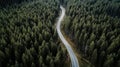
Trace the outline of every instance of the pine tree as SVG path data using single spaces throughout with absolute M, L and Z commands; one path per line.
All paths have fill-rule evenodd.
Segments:
M 97 61 L 97 49 L 94 49 L 94 50 L 91 57 L 91 62 L 96 65 Z

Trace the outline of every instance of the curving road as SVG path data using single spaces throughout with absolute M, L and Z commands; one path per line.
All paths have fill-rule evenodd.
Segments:
M 57 32 L 61 40 L 67 49 L 68 52 L 70 56 L 72 67 L 79 67 L 78 59 L 77 58 L 72 49 L 70 45 L 67 41 L 68 40 L 65 40 L 64 36 L 62 34 L 60 29 L 62 28 L 60 28 L 61 22 L 63 19 L 65 15 L 65 8 L 62 6 L 60 6 L 60 8 L 62 11 L 62 12 L 57 22 L 57 27 L 56 25 L 57 31 Z

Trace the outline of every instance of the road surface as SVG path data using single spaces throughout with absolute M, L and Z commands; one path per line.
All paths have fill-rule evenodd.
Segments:
M 62 34 L 60 29 L 62 28 L 60 28 L 61 22 L 63 19 L 65 15 L 65 8 L 61 6 L 60 5 L 60 10 L 61 8 L 62 12 L 57 22 L 57 27 L 56 25 L 58 36 L 59 34 L 59 37 L 67 49 L 68 52 L 70 56 L 71 62 L 71 66 L 74 67 L 79 67 L 78 59 L 77 58 L 72 49 L 70 45 L 64 37 L 63 34 Z

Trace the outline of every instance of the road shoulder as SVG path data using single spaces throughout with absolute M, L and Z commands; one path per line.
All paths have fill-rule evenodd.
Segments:
M 74 43 L 69 37 L 70 36 L 67 36 L 63 30 L 62 28 L 61 31 L 65 39 L 67 40 L 74 52 L 77 57 L 79 64 L 80 67 L 95 67 L 93 66 L 92 66 L 90 62 L 83 58 L 82 57 L 80 54 L 80 52 L 76 49 L 77 47 Z

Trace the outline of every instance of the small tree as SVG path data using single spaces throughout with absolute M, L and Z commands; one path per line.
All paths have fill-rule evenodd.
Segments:
M 94 65 L 95 64 L 97 63 L 97 49 L 95 49 L 92 54 L 91 61 Z

